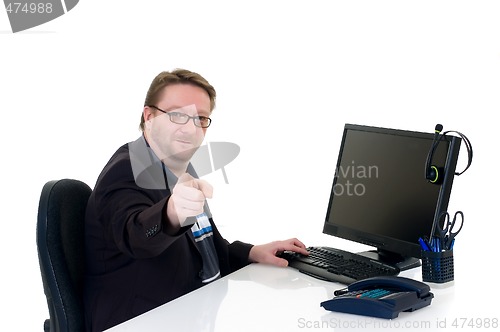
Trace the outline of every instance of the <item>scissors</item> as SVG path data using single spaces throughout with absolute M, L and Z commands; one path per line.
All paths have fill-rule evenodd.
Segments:
M 450 222 L 450 217 L 449 212 L 445 211 L 440 214 L 439 220 L 444 216 L 443 227 L 438 227 L 439 238 L 442 249 L 447 250 L 451 249 L 455 238 L 461 230 L 463 226 L 464 220 L 464 216 L 462 211 L 457 211 L 454 216 Z M 458 218 L 460 215 L 460 226 L 457 231 L 453 231 Z

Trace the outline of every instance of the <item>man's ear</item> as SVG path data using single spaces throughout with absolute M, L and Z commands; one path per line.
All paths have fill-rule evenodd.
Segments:
M 146 128 L 150 128 L 151 122 L 150 120 L 154 117 L 153 112 L 153 111 L 150 107 L 146 106 L 144 106 L 143 113 L 144 123 Z
M 144 120 L 145 122 L 149 120 L 153 117 L 153 111 L 150 107 L 146 106 L 144 106 L 143 113 Z

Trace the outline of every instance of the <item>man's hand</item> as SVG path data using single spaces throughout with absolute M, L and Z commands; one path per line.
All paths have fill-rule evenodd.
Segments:
M 203 180 L 194 178 L 187 173 L 184 173 L 178 180 L 172 191 L 172 194 L 168 202 L 167 211 L 167 215 L 172 224 L 175 229 L 185 226 L 187 226 L 186 221 L 187 218 L 201 214 L 204 210 L 205 198 L 212 198 L 213 192 L 213 187 L 207 182 Z
M 288 261 L 282 258 L 275 256 L 279 253 L 285 251 L 291 251 L 306 255 L 310 254 L 307 251 L 305 246 L 302 242 L 295 238 L 287 240 L 283 241 L 276 241 L 266 244 L 253 246 L 250 251 L 249 256 L 250 261 L 254 262 L 263 263 L 284 267 L 288 265 Z

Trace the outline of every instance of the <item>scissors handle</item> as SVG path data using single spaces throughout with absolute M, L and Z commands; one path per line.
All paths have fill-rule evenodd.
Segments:
M 438 236 L 442 251 L 443 250 L 448 250 L 452 248 L 455 238 L 461 230 L 463 226 L 464 220 L 464 216 L 462 211 L 457 211 L 454 215 L 453 219 L 451 221 L 450 218 L 449 212 L 445 211 L 440 214 L 439 219 L 440 221 L 444 216 L 442 227 L 438 226 L 437 229 Z M 461 218 L 460 222 L 460 226 L 457 231 L 453 231 L 458 218 L 459 217 Z
M 461 230 L 463 226 L 464 220 L 464 216 L 462 211 L 457 211 L 455 214 L 453 219 L 450 225 L 449 224 L 449 229 L 445 243 L 446 248 L 451 248 L 455 238 L 459 233 Z M 460 226 L 458 230 L 454 232 L 453 231 L 455 225 L 457 220 L 457 216 L 461 216 Z
M 457 211 L 455 214 L 450 226 L 449 233 L 451 237 L 452 234 L 454 238 L 461 230 L 463 226 L 464 222 L 464 216 L 462 211 Z M 460 221 L 460 225 L 459 229 L 455 232 L 452 231 L 454 227 L 457 220 L 457 216 L 460 216 L 461 220 Z
M 440 238 L 444 238 L 448 233 L 449 232 L 451 223 L 450 222 L 450 216 L 448 212 L 446 211 L 445 211 L 441 213 L 438 220 L 440 221 L 444 216 L 442 226 L 438 224 L 437 231 L 438 234 Z

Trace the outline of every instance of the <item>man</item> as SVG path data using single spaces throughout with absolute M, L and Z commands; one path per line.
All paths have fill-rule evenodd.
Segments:
M 206 200 L 212 197 L 212 187 L 205 181 L 197 178 L 195 171 L 189 161 L 202 142 L 207 129 L 211 122 L 210 116 L 215 106 L 216 91 L 200 74 L 179 69 L 171 72 L 162 72 L 153 81 L 147 94 L 140 124 L 142 135 L 138 140 L 122 146 L 115 153 L 104 168 L 97 181 L 88 203 L 85 228 L 86 240 L 86 272 L 84 300 L 87 330 L 96 331 L 106 329 L 152 309 L 234 271 L 252 262 L 266 263 L 286 267 L 287 261 L 275 255 L 279 252 L 286 250 L 307 254 L 304 244 L 295 239 L 253 246 L 239 241 L 230 244 L 220 234 L 212 219 Z

